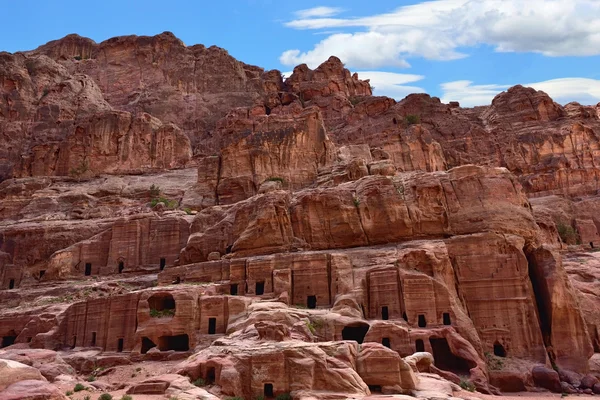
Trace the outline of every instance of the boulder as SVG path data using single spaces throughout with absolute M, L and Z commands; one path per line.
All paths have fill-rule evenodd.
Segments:
M 543 366 L 535 366 L 532 370 L 532 376 L 534 383 L 538 386 L 549 390 L 556 393 L 560 393 L 562 389 L 561 386 L 559 376 L 557 372 L 553 370 Z

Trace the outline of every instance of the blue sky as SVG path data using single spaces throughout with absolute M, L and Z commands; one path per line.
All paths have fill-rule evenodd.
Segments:
M 369 78 L 377 93 L 400 99 L 410 92 L 427 92 L 445 101 L 458 100 L 465 106 L 489 103 L 495 94 L 515 84 L 526 84 L 547 92 L 561 104 L 573 100 L 588 104 L 600 103 L 600 0 L 440 0 L 420 1 L 394 0 L 365 2 L 356 0 L 330 1 L 235 0 L 215 2 L 202 1 L 108 0 L 97 2 L 32 0 L 7 2 L 3 7 L 3 22 L 0 26 L 0 50 L 12 52 L 31 49 L 70 33 L 77 33 L 99 42 L 114 36 L 130 34 L 151 35 L 169 30 L 189 45 L 199 43 L 223 47 L 239 60 L 269 69 L 276 68 L 284 72 L 291 71 L 296 64 L 303 62 L 314 68 L 331 55 L 336 55 L 363 78 Z

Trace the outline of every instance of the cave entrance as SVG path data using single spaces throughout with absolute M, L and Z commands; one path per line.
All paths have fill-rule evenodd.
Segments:
M 264 397 L 266 398 L 270 398 L 274 397 L 274 395 L 273 384 L 269 383 L 265 383 L 267 384 L 264 384 Z
M 417 339 L 415 342 L 415 346 L 416 352 L 424 352 L 425 350 L 424 341 L 421 339 Z
M 216 318 L 209 318 L 208 333 L 209 334 L 215 334 L 216 332 Z
M 406 312 L 403 312 L 402 317 L 406 322 L 408 322 L 408 318 Z
M 9 284 L 9 290 L 14 288 L 15 286 L 15 281 L 14 279 L 10 279 Z
M 215 367 L 210 367 L 207 369 L 205 382 L 208 386 L 209 385 L 214 383 L 216 378 Z
M 256 282 L 255 291 L 256 295 L 263 295 L 264 293 L 265 282 L 263 281 L 259 282 Z
M 85 263 L 85 273 L 84 271 L 85 276 L 90 276 L 92 272 L 92 264 L 90 263 Z
M 92 336 L 91 340 L 90 345 L 91 346 L 93 347 L 96 346 L 96 340 L 97 334 L 96 332 L 92 332 Z
M 493 347 L 494 351 L 494 355 L 495 355 L 499 357 L 506 357 L 506 351 L 503 345 L 498 342 L 495 342 Z
M 160 268 L 161 272 L 166 266 L 166 259 L 164 258 L 160 258 Z
M 315 309 L 317 305 L 317 297 L 313 295 L 307 297 L 307 307 L 310 309 Z
M 230 287 L 230 295 L 238 295 L 238 284 L 231 284 Z
M 592 242 L 588 243 L 590 244 L 590 248 L 594 249 L 594 243 Z
M 118 265 L 118 272 L 121 273 L 123 272 L 124 268 L 124 262 L 122 261 L 120 261 Z
M 475 364 L 471 365 L 468 361 L 462 358 L 458 357 L 452 353 L 447 341 L 445 338 L 430 338 L 429 340 L 431 345 L 434 358 L 434 364 L 437 368 L 455 373 L 459 375 L 468 375 L 471 368 L 476 366 Z
M 73 336 L 72 342 L 71 349 L 74 349 L 76 346 L 77 340 L 77 336 Z
M 382 320 L 388 320 L 389 318 L 389 313 L 388 306 L 383 306 L 381 309 L 381 314 Z
M 369 329 L 369 324 L 359 324 L 357 325 L 344 327 L 342 331 L 342 336 L 343 340 L 352 340 L 356 341 L 360 344 L 362 344 L 367 333 Z
M 119 338 L 118 340 L 117 351 L 119 352 L 123 352 L 124 348 L 124 340 L 123 338 Z
M 146 354 L 150 349 L 156 347 L 156 344 L 151 340 L 147 337 L 143 337 L 142 340 L 141 354 Z
M 184 335 L 166 336 L 159 337 L 159 346 L 158 346 L 161 351 L 166 351 L 170 350 L 177 351 L 189 351 L 189 338 L 187 334 L 182 334 Z
M 9 335 L 7 336 L 3 336 L 2 338 L 2 342 L 0 347 L 4 348 L 5 347 L 10 346 L 14 344 L 16 340 L 17 335 Z
M 368 387 L 371 393 L 382 393 L 382 389 L 381 385 L 368 385 Z
M 451 325 L 451 321 L 450 314 L 448 313 L 443 313 L 443 324 L 446 325 Z
M 382 339 L 382 345 L 388 348 L 391 348 L 391 342 L 389 337 L 385 337 L 383 338 Z
M 419 314 L 418 317 L 418 327 L 419 327 L 423 328 L 427 326 L 427 322 L 424 314 Z
M 46 270 L 40 270 L 39 273 L 39 277 L 40 279 L 43 278 L 46 272 Z
M 171 310 L 175 310 L 176 304 L 175 300 L 171 294 L 167 293 L 160 294 L 156 294 L 151 296 L 148 300 L 148 304 L 152 314 L 152 310 L 159 311 Z

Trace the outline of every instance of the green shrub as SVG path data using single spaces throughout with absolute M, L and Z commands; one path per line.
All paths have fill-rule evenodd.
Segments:
M 120 400 L 133 400 L 132 396 L 128 395 L 123 395 Z
M 228 400 L 244 400 L 243 398 L 239 396 L 234 396 L 236 397 L 230 397 L 226 399 Z
M 276 400 L 292 400 L 292 396 L 288 393 L 284 393 L 276 396 Z
M 162 310 L 150 309 L 150 316 L 154 318 L 171 317 L 172 317 L 176 314 L 174 309 L 166 309 Z
M 419 124 L 420 122 L 420 118 L 418 115 L 408 114 L 410 115 L 406 115 L 405 120 L 406 124 L 410 126 L 410 125 Z
M 349 100 L 352 105 L 355 106 L 364 100 L 360 97 L 351 97 Z
M 167 198 L 163 197 L 157 197 L 159 198 L 154 198 L 152 199 L 150 204 L 152 208 L 156 206 L 159 202 L 165 204 L 165 207 L 169 209 L 173 209 L 177 208 L 178 204 L 178 200 L 171 200 Z
M 79 392 L 87 389 L 85 387 L 83 384 L 79 383 L 77 383 L 74 388 L 73 391 L 75 392 Z
M 98 398 L 98 400 L 112 400 L 112 395 L 111 395 L 107 393 L 105 393 L 101 394 Z
M 484 354 L 486 358 L 486 363 L 489 369 L 492 370 L 499 370 L 503 369 L 504 365 L 504 361 L 502 358 L 488 352 Z
M 355 206 L 355 207 L 359 207 L 360 203 L 360 199 L 357 197 L 353 197 L 353 202 Z
M 90 375 L 87 379 L 88 382 L 94 382 L 96 379 L 97 378 L 93 375 Z
M 473 383 L 464 378 L 461 378 L 459 385 L 462 389 L 472 392 L 475 392 L 475 387 Z
M 184 212 L 188 215 L 192 215 L 192 210 L 189 208 L 184 208 Z
M 68 391 L 64 394 L 66 394 L 66 396 L 70 396 L 74 394 L 73 391 Z
M 197 378 L 193 383 L 195 386 L 200 387 L 205 386 L 206 383 L 205 382 L 203 378 Z
M 84 396 L 83 400 L 91 400 L 91 396 L 89 395 L 85 395 L 87 396 Z
M 576 244 L 580 241 L 578 235 L 571 225 L 563 222 L 559 220 L 556 225 L 558 232 L 562 242 L 566 244 Z
M 260 395 L 256 396 L 254 400 L 265 400 L 265 397 L 263 395 Z
M 79 166 L 75 167 L 70 170 L 70 175 L 76 177 L 78 177 L 89 171 L 89 165 L 87 161 L 88 160 L 83 160 Z
M 159 197 L 161 193 L 161 188 L 158 186 L 154 184 L 152 184 L 149 190 L 151 198 L 152 197 Z
M 79 55 L 72 57 L 76 60 L 80 61 L 82 58 L 82 56 Z
M 270 177 L 265 180 L 266 181 L 268 181 L 279 182 L 283 184 L 285 183 L 285 180 L 283 178 L 279 177 Z

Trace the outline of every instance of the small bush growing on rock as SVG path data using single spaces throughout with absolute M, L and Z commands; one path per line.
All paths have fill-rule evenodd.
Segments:
M 410 126 L 410 125 L 419 124 L 420 122 L 420 117 L 417 115 L 410 114 L 406 116 L 405 119 L 406 124 Z
M 99 396 L 98 400 L 112 400 L 112 395 L 111 395 L 107 393 L 104 393 Z
M 74 394 L 74 392 L 69 390 L 68 392 L 67 390 L 66 394 L 65 392 L 66 396 L 70 396 Z
M 173 309 L 166 309 L 162 310 L 150 309 L 150 316 L 154 318 L 171 317 L 175 315 L 175 310 Z
M 487 365 L 490 370 L 501 370 L 504 366 L 504 362 L 502 358 L 494 355 L 488 352 L 485 353 L 486 359 L 486 363 Z
M 128 395 L 123 395 L 121 398 L 121 400 L 133 400 L 132 396 Z
M 193 383 L 195 386 L 200 387 L 205 386 L 206 383 L 205 383 L 204 379 L 200 378 L 197 378 Z
M 276 400 L 292 400 L 292 396 L 288 393 L 284 393 L 276 396 Z
M 279 177 L 270 177 L 266 179 L 266 181 L 281 182 L 279 183 L 284 184 L 285 180 L 283 178 Z
M 459 385 L 462 389 L 472 392 L 475 392 L 475 387 L 473 383 L 467 380 L 468 379 L 461 378 Z
M 559 221 L 556 225 L 560 237 L 562 242 L 566 244 L 575 244 L 579 242 L 578 236 L 576 232 L 570 224 L 567 224 L 561 221 Z
M 79 383 L 77 383 L 74 387 L 73 391 L 75 392 L 79 392 L 87 389 L 85 387 L 83 384 Z
M 88 382 L 94 382 L 96 379 L 97 378 L 93 375 L 90 375 L 87 379 Z
M 192 210 L 189 208 L 184 208 L 184 212 L 188 215 L 192 215 Z
M 157 197 L 159 198 L 154 198 L 152 199 L 150 204 L 152 208 L 156 206 L 159 202 L 165 204 L 165 207 L 169 209 L 175 209 L 178 205 L 178 201 L 176 200 L 171 200 L 164 197 Z
M 154 184 L 152 184 L 149 190 L 151 198 L 152 197 L 159 197 L 161 193 L 161 188 L 158 186 Z

